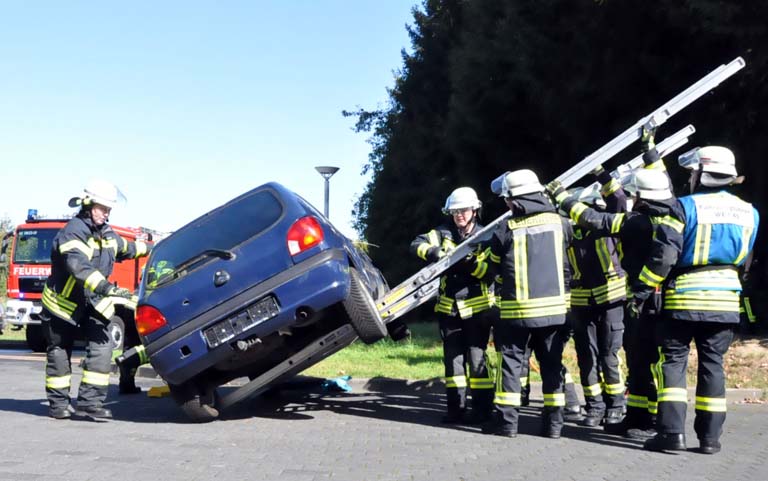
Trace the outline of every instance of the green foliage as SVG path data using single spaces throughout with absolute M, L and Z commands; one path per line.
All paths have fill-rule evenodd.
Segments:
M 412 46 L 402 54 L 403 62 L 385 110 L 344 112 L 357 118 L 356 130 L 369 133 L 372 150 L 364 170 L 373 177 L 355 207 L 356 229 L 370 242 L 381 247 L 370 253 L 393 285 L 422 266 L 407 250 L 411 239 L 441 222 L 440 207 L 451 190 L 462 185 L 474 187 L 484 202 L 484 219 L 495 219 L 505 206 L 489 192 L 489 182 L 504 171 L 532 167 L 545 182 L 558 175 L 714 68 L 743 55 L 748 67 L 661 127 L 659 140 L 692 122 L 697 130 L 691 145 L 720 144 L 734 149 L 740 171 L 748 178 L 741 195 L 764 211 L 766 180 L 764 159 L 768 153 L 768 121 L 761 108 L 768 100 L 768 58 L 763 50 L 768 43 L 768 3 L 714 0 L 608 1 L 580 0 L 426 0 L 413 12 L 414 22 L 408 29 Z M 628 160 L 637 150 L 630 149 L 608 165 Z M 680 170 L 671 168 L 675 182 L 681 183 Z

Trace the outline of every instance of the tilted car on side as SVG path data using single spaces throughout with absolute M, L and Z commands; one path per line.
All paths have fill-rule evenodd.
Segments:
M 258 387 L 294 374 L 353 341 L 357 337 L 370 344 L 386 336 L 387 328 L 373 301 L 388 292 L 386 281 L 371 260 L 309 203 L 280 184 L 268 183 L 241 195 L 184 226 L 156 245 L 149 258 L 140 289 L 135 322 L 154 370 L 168 383 L 172 396 L 191 419 L 200 422 L 210 421 L 218 417 L 216 388 L 236 378 L 264 379 Z M 297 358 L 295 354 L 333 343 L 342 344 L 333 349 Z

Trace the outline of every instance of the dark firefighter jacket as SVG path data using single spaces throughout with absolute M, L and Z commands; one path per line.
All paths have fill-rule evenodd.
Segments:
M 723 190 L 707 189 L 679 199 L 685 216 L 685 231 L 664 232 L 656 241 L 665 249 L 672 250 L 679 259 L 664 288 L 664 311 L 669 317 L 684 320 L 730 323 L 737 324 L 739 320 L 739 301 L 742 288 L 737 269 L 744 265 L 753 247 L 759 222 L 759 215 L 752 205 Z
M 564 324 L 571 276 L 566 249 L 572 238 L 572 229 L 568 220 L 560 216 L 547 197 L 540 192 L 515 198 L 511 218 L 497 229 L 492 236 L 486 257 L 490 267 L 489 274 L 495 274 L 498 284 L 500 303 L 500 318 L 523 327 L 533 328 Z
M 451 316 L 458 316 L 465 319 L 490 308 L 493 304 L 494 299 L 492 290 L 489 291 L 488 283 L 480 280 L 486 275 L 487 265 L 476 261 L 478 255 L 483 253 L 483 247 L 479 245 L 474 253 L 472 261 L 461 261 L 448 270 L 440 279 L 440 287 L 434 311 Z M 439 250 L 446 254 L 451 251 L 467 237 L 478 231 L 484 226 L 476 224 L 467 236 L 462 236 L 454 224 L 440 226 L 416 237 L 410 245 L 410 251 L 425 261 L 432 262 L 438 259 L 437 254 Z
M 112 286 L 107 279 L 112 272 L 115 261 L 140 257 L 147 254 L 148 248 L 144 242 L 138 241 L 134 242 L 126 240 L 114 232 L 108 224 L 97 226 L 93 223 L 88 212 L 82 211 L 62 228 L 54 239 L 51 255 L 51 273 L 44 288 L 42 300 L 44 306 L 52 313 L 60 318 L 75 324 L 87 313 L 90 305 L 107 323 L 114 314 L 114 305 L 111 297 L 105 296 Z
M 683 232 L 684 224 L 682 220 L 684 216 L 676 198 L 664 201 L 639 201 L 632 212 L 624 213 L 615 213 L 599 212 L 570 197 L 562 203 L 561 208 L 566 211 L 577 224 L 593 231 L 598 235 L 609 235 L 619 237 L 623 249 L 622 266 L 627 274 L 632 295 L 641 301 L 645 301 L 655 293 L 660 293 L 660 285 L 669 273 L 677 258 L 672 248 L 653 242 L 659 231 L 673 231 L 679 233 Z M 659 308 L 660 297 L 656 296 L 654 303 L 650 308 L 656 312 Z
M 568 249 L 568 256 L 573 272 L 573 278 L 571 292 L 571 307 L 584 307 L 593 304 L 598 305 L 615 303 L 626 299 L 626 275 L 621 265 L 621 244 L 617 238 L 576 225 L 574 229 L 574 237 L 571 245 Z M 597 180 L 602 184 L 601 193 L 606 203 L 606 212 L 617 213 L 626 212 L 626 196 L 619 181 L 604 171 Z

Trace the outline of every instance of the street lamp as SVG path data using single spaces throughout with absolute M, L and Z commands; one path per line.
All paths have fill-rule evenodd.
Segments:
M 339 167 L 329 166 L 317 166 L 315 168 L 320 175 L 324 178 L 325 183 L 324 190 L 324 214 L 327 219 L 329 216 L 329 180 L 339 169 Z

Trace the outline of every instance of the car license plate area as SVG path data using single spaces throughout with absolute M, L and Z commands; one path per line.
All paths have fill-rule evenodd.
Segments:
M 276 300 L 271 295 L 261 300 L 241 311 L 223 320 L 204 330 L 204 336 L 209 347 L 214 348 L 230 340 L 249 329 L 277 315 L 279 310 Z

